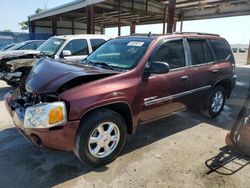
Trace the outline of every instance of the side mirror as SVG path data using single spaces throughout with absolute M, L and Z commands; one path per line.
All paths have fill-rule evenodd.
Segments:
M 168 63 L 159 61 L 155 61 L 151 63 L 150 66 L 149 66 L 145 69 L 144 74 L 147 78 L 148 77 L 152 74 L 164 74 L 168 73 L 170 69 Z
M 69 56 L 71 56 L 72 55 L 70 50 L 63 50 L 63 55 L 64 57 Z

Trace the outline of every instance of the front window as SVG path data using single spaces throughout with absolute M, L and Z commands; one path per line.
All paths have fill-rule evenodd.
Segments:
M 37 50 L 41 52 L 47 56 L 52 56 L 56 54 L 56 53 L 62 45 L 63 44 L 65 40 L 63 39 L 55 38 L 51 38 L 49 39 L 42 44 Z
M 86 59 L 89 63 L 104 63 L 109 66 L 118 68 L 123 69 L 131 69 L 135 67 L 138 63 L 140 59 L 143 55 L 148 47 L 152 41 L 152 39 L 148 38 L 149 39 L 133 38 L 119 38 L 121 39 L 117 39 L 111 40 L 101 46 Z
M 89 53 L 87 41 L 84 39 L 76 39 L 71 41 L 65 46 L 64 50 L 68 50 L 70 51 L 72 56 L 88 55 Z

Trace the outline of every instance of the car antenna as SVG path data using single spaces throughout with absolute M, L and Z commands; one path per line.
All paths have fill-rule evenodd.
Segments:
M 148 37 L 151 37 L 151 30 L 148 34 Z

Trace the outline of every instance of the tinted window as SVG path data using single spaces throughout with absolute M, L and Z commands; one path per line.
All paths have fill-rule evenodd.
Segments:
M 33 50 L 37 49 L 37 47 L 36 43 L 30 43 L 26 45 L 19 49 L 24 50 Z
M 138 63 L 140 59 L 144 54 L 148 47 L 152 41 L 151 37 L 146 39 L 136 38 L 122 38 L 118 39 L 114 39 L 107 42 L 101 46 L 84 60 L 87 62 L 92 63 L 104 63 L 110 65 L 108 66 L 116 67 L 122 69 L 131 69 L 135 67 Z
M 92 45 L 92 50 L 94 51 L 104 43 L 107 42 L 103 39 L 90 39 L 91 47 Z
M 210 40 L 210 42 L 214 51 L 217 61 L 219 61 L 227 59 L 230 54 L 229 50 L 227 48 L 226 44 L 221 40 Z
M 196 65 L 211 62 L 213 60 L 212 55 L 212 54 L 208 45 L 206 41 L 207 40 L 201 40 L 193 39 L 195 40 L 189 39 L 188 40 L 189 44 L 191 53 L 192 63 L 194 65 Z
M 65 46 L 64 50 L 68 50 L 71 51 L 71 55 L 73 56 L 80 55 L 88 55 L 89 53 L 87 41 L 84 39 L 76 39 L 71 41 Z
M 183 44 L 183 40 L 176 40 L 174 41 L 170 41 L 163 44 L 158 50 L 152 59 L 154 61 L 158 61 L 167 62 L 169 65 L 170 69 L 178 68 L 183 67 L 186 65 L 185 60 L 185 56 Z

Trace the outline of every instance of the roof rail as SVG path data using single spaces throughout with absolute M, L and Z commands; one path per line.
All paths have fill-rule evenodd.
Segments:
M 221 36 L 218 34 L 209 33 L 195 32 L 174 32 L 174 34 L 191 34 L 202 35 L 206 35 L 217 36 Z

